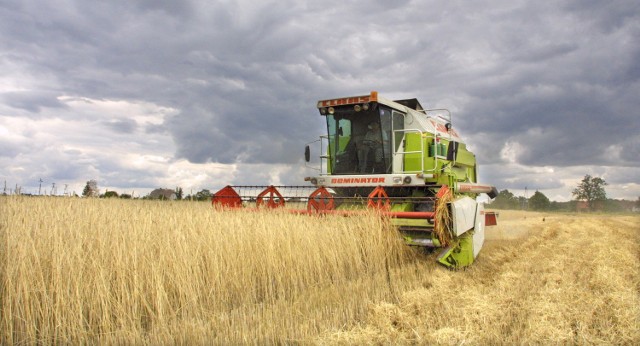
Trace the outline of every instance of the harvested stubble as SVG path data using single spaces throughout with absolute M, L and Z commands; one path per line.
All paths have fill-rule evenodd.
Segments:
M 0 310 L 0 343 L 219 344 L 309 343 L 332 344 L 392 343 L 397 344 L 640 344 L 640 218 L 632 216 L 586 216 L 500 212 L 500 227 L 487 229 L 487 242 L 478 260 L 467 271 L 451 272 L 434 264 L 433 258 L 416 258 L 379 217 L 303 217 L 280 213 L 213 212 L 208 203 L 65 199 L 57 198 L 0 198 Z
M 454 273 L 433 270 L 422 288 L 402 292 L 397 303 L 382 303 L 372 306 L 367 321 L 354 328 L 325 335 L 322 340 L 328 344 L 469 344 L 474 345 L 521 344 L 640 345 L 640 216 L 608 216 L 546 215 L 533 213 L 515 212 L 518 217 L 510 219 L 511 212 L 500 211 L 508 219 L 496 230 L 488 230 L 490 236 L 481 255 L 471 268 Z M 500 239 L 511 228 L 518 228 L 519 239 L 507 234 L 508 241 Z

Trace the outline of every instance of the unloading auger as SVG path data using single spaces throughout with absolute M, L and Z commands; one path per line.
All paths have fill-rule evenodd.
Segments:
M 256 208 L 273 208 L 284 207 L 294 213 L 305 214 L 337 214 L 346 216 L 361 213 L 364 208 L 376 208 L 383 217 L 389 217 L 409 245 L 442 250 L 437 258 L 438 262 L 448 267 L 457 268 L 471 265 L 483 246 L 485 226 L 496 225 L 497 214 L 484 210 L 484 204 L 477 199 L 481 193 L 495 199 L 497 192 L 496 187 L 477 183 L 477 166 L 475 155 L 466 149 L 466 145 L 452 126 L 451 113 L 445 109 L 424 110 L 417 99 L 395 100 L 384 99 L 374 90 L 369 95 L 323 100 L 317 103 L 320 114 L 326 118 L 327 133 L 305 147 L 305 160 L 310 163 L 310 144 L 315 143 L 320 147 L 319 175 L 305 178 L 312 186 L 226 186 L 213 195 L 212 205 L 231 208 L 246 207 L 254 203 Z

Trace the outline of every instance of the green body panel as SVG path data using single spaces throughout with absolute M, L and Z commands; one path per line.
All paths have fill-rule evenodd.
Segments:
M 427 220 L 417 219 L 409 219 L 395 218 L 391 220 L 391 224 L 395 226 L 420 227 L 423 228 L 432 228 L 433 224 L 429 223 Z
M 418 246 L 425 246 L 417 241 L 424 239 L 432 240 L 431 241 L 435 247 L 441 247 L 441 245 L 437 238 L 433 234 L 432 232 L 402 232 L 403 239 L 407 245 Z
M 419 133 L 407 133 L 405 136 L 405 146 L 404 151 L 407 152 L 416 151 L 420 151 L 428 148 L 425 142 Z M 410 153 L 404 155 L 404 171 L 422 171 L 422 166 L 420 161 L 423 155 L 419 153 Z M 425 171 L 430 169 L 425 166 Z M 424 147 L 421 145 L 425 144 Z
M 453 165 L 446 159 L 447 149 L 450 144 L 448 140 L 441 138 L 440 142 L 435 143 L 433 136 L 429 133 L 422 136 L 418 133 L 406 133 L 404 152 L 424 151 L 424 155 L 417 153 L 410 153 L 404 154 L 404 158 L 402 170 L 412 172 L 420 172 L 434 175 L 434 177 L 425 179 L 425 183 L 454 186 L 453 182 L 476 182 L 476 160 L 474 154 L 468 151 L 464 143 L 458 143 L 458 150 L 456 159 Z M 424 165 L 420 162 L 422 158 Z
M 410 203 L 396 203 L 391 206 L 391 211 L 398 212 L 402 212 L 413 211 L 413 205 Z M 414 196 L 417 194 L 415 193 L 412 195 Z
M 460 146 L 458 150 L 458 154 L 456 160 L 456 164 L 459 165 L 463 165 L 468 167 L 472 167 L 476 164 L 475 155 L 467 150 L 466 149 L 466 145 L 462 144 L 460 144 Z
M 474 260 L 473 253 L 473 231 L 469 231 L 458 238 L 458 246 L 449 246 L 443 250 L 441 254 L 438 257 L 438 262 L 450 268 L 456 268 L 468 266 L 472 264 Z

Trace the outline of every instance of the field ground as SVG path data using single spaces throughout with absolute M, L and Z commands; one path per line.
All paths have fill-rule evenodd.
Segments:
M 385 221 L 372 217 L 303 217 L 280 213 L 246 213 L 213 211 L 208 203 L 0 197 L 0 343 L 221 344 L 255 343 L 366 344 L 640 344 L 640 217 L 632 215 L 588 215 L 500 211 L 499 226 L 487 230 L 487 241 L 475 264 L 466 270 L 450 271 L 434 263 L 434 255 L 422 255 L 403 245 Z

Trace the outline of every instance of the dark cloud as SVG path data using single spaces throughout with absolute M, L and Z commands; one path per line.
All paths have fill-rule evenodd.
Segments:
M 20 92 L 16 91 L 17 92 L 6 92 L 0 94 L 0 100 L 5 104 L 16 109 L 25 110 L 32 114 L 38 115 L 42 108 L 63 108 L 66 106 L 57 99 L 57 94 L 49 92 L 29 91 Z
M 107 121 L 103 122 L 104 125 L 113 131 L 119 133 L 130 134 L 134 132 L 138 127 L 137 121 L 130 119 L 121 119 L 119 120 L 115 120 Z
M 176 109 L 159 124 L 92 114 L 97 123 L 121 135 L 158 136 L 167 132 L 175 145 L 174 160 L 183 158 L 195 163 L 241 163 L 264 168 L 264 164 L 299 165 L 302 148 L 325 130 L 315 107 L 317 99 L 362 94 L 373 90 L 399 98 L 419 98 L 426 107 L 446 107 L 454 110 L 454 123 L 490 172 L 507 163 L 533 167 L 640 166 L 640 127 L 638 120 L 640 81 L 640 10 L 637 1 L 562 1 L 553 3 L 498 1 L 488 4 L 424 1 L 383 2 L 355 1 L 304 2 L 292 1 L 264 2 L 151 1 L 49 2 L 21 1 L 0 4 L 0 56 L 1 116 L 82 118 L 83 114 L 70 114 L 59 96 L 148 103 Z M 120 184 L 142 183 L 137 171 L 95 163 L 93 167 Z M 494 179 L 508 186 L 526 183 L 514 173 L 504 172 Z M 557 188 L 557 182 L 528 176 L 532 188 Z M 266 173 L 255 172 L 237 175 L 243 181 Z M 115 169 L 124 172 L 121 179 L 111 178 Z M 281 177 L 300 172 L 292 169 Z

